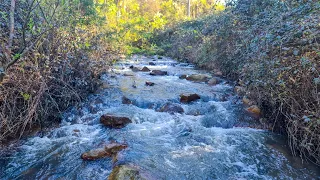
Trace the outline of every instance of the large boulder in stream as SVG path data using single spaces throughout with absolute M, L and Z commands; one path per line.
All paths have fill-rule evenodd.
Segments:
M 138 167 L 133 166 L 129 165 L 121 165 L 114 167 L 110 175 L 109 174 L 108 180 L 146 180 L 151 179 L 145 176 L 140 172 Z
M 150 72 L 150 75 L 155 76 L 164 76 L 168 74 L 167 71 L 156 70 L 152 70 L 154 71 Z
M 107 157 L 111 157 L 115 155 L 120 151 L 127 148 L 127 145 L 125 144 L 121 144 L 113 142 L 113 143 L 107 145 L 102 148 L 98 148 L 98 149 L 91 150 L 82 154 L 81 157 L 84 160 L 95 160 Z
M 210 77 L 210 76 L 203 74 L 193 74 L 186 77 L 186 79 L 190 81 L 199 82 L 207 82 Z
M 167 102 L 169 103 L 167 103 L 159 109 L 159 112 L 167 112 L 171 114 L 178 113 L 182 114 L 183 112 L 184 114 L 184 110 L 179 104 L 171 103 Z
M 198 94 L 183 94 L 181 95 L 180 96 L 180 102 L 185 103 L 189 103 L 193 101 L 195 101 L 201 98 L 200 97 Z
M 128 124 L 133 122 L 127 117 L 119 116 L 112 115 L 106 114 L 100 117 L 100 122 L 105 126 L 109 128 L 117 128 L 117 129 L 125 127 Z

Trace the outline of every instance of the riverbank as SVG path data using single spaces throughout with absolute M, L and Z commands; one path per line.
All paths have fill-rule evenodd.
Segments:
M 317 164 L 320 164 L 319 149 L 320 130 L 319 123 L 320 116 L 319 97 L 320 57 L 319 34 L 320 30 L 318 15 L 320 11 L 320 2 L 311 1 L 302 3 L 291 3 L 285 4 L 281 2 L 271 1 L 260 3 L 253 1 L 249 3 L 240 3 L 235 7 L 228 9 L 219 15 L 213 15 L 200 19 L 183 23 L 160 32 L 152 41 L 162 49 L 163 54 L 183 61 L 195 63 L 198 67 L 209 70 L 218 75 L 224 76 L 237 82 L 236 89 L 239 95 L 243 96 L 246 103 L 258 106 L 262 114 L 261 122 L 265 123 L 271 130 L 285 134 L 289 137 L 288 142 L 295 156 L 301 156 Z

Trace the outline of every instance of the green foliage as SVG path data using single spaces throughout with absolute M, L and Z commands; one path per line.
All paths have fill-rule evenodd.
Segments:
M 20 91 L 20 95 L 25 99 L 23 100 L 28 101 L 31 97 L 31 95 L 27 93 L 21 92 Z
M 70 4 L 68 7 L 70 11 L 75 11 L 74 16 L 78 16 L 76 21 L 77 26 L 86 29 L 91 28 L 93 24 L 97 29 L 98 33 L 104 36 L 104 40 L 110 44 L 112 49 L 120 52 L 129 54 L 136 53 L 154 53 L 152 49 L 156 49 L 149 43 L 149 39 L 153 36 L 153 32 L 161 30 L 168 25 L 177 23 L 179 21 L 183 21 L 187 19 L 186 4 L 179 1 L 171 0 L 150 1 L 142 0 L 131 0 L 127 1 L 121 0 L 116 1 L 106 0 L 99 0 L 95 1 L 91 0 L 79 0 L 74 3 L 77 10 L 80 6 L 81 11 L 70 9 Z M 215 7 L 216 3 L 213 1 L 206 1 L 196 2 L 196 0 L 192 6 L 194 8 L 198 6 L 198 12 L 194 12 L 194 17 L 204 14 Z M 202 6 L 199 6 L 199 2 Z

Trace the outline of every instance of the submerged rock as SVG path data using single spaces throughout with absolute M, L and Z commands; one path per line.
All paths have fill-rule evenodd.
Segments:
M 140 70 L 144 72 L 149 72 L 151 70 L 149 68 L 145 66 L 146 67 L 144 67 Z
M 193 74 L 186 77 L 186 79 L 190 81 L 199 82 L 204 82 L 209 81 L 207 80 L 211 77 L 210 76 L 202 74 Z
M 105 114 L 100 117 L 100 122 L 105 126 L 109 128 L 119 128 L 117 129 L 125 127 L 128 124 L 133 122 L 127 117 L 124 117 L 112 115 Z
M 108 180 L 145 180 L 150 179 L 142 175 L 137 167 L 126 165 L 120 165 L 115 167 L 114 167 L 111 173 L 108 178 Z
M 163 76 L 168 74 L 167 71 L 156 70 L 152 70 L 154 71 L 150 72 L 150 75 L 157 76 Z
M 155 83 L 148 81 L 144 84 L 146 84 L 146 86 L 154 86 L 155 84 Z
M 180 102 L 185 103 L 189 103 L 193 101 L 195 101 L 201 98 L 200 97 L 198 94 L 191 94 L 187 95 L 183 94 L 181 95 L 180 96 Z
M 153 65 L 151 66 L 157 65 L 153 62 L 149 62 L 149 65 Z
M 91 150 L 82 154 L 81 157 L 84 160 L 95 160 L 107 157 L 112 157 L 112 156 L 117 154 L 120 151 L 127 148 L 127 145 L 125 144 L 114 143 L 116 142 L 109 144 L 102 148 L 98 148 L 98 149 Z
M 140 69 L 136 67 L 133 67 L 132 70 L 133 72 L 137 72 L 141 70 Z
M 167 112 L 171 114 L 176 113 L 180 113 L 180 114 L 184 113 L 184 109 L 178 104 L 170 103 L 166 103 L 165 105 L 160 108 L 159 112 Z

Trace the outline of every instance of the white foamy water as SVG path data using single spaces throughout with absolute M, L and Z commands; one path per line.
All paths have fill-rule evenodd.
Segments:
M 131 59 L 117 64 L 113 70 L 113 75 L 106 75 L 102 78 L 110 84 L 110 88 L 103 90 L 98 94 L 93 95 L 79 107 L 75 107 L 64 113 L 64 117 L 60 127 L 46 133 L 42 136 L 37 136 L 26 139 L 18 149 L 11 155 L 0 157 L 0 179 L 106 179 L 112 170 L 113 166 L 119 164 L 134 164 L 150 174 L 157 179 L 181 180 L 188 179 L 219 179 L 223 180 L 228 179 L 319 179 L 318 169 L 312 166 L 299 165 L 299 161 L 295 161 L 282 149 L 277 147 L 281 144 L 285 145 L 279 136 L 266 131 L 247 128 L 238 128 L 234 127 L 237 122 L 245 116 L 242 110 L 242 105 L 236 102 L 236 98 L 232 91 L 232 86 L 223 81 L 215 86 L 210 86 L 204 83 L 195 83 L 178 77 L 183 74 L 209 74 L 205 71 L 195 70 L 193 65 L 186 63 L 180 63 L 168 58 L 159 59 L 140 56 L 135 56 Z M 111 140 L 127 143 L 129 147 L 118 155 L 118 162 L 114 165 L 111 158 L 107 158 L 94 161 L 83 161 L 79 156 L 85 151 L 101 147 Z M 100 116 L 106 113 L 127 116 L 134 122 L 122 129 L 107 129 L 99 123 Z M 167 102 L 177 103 L 186 111 L 182 114 L 172 114 L 156 111 Z M 168 71 L 168 76 L 151 76 L 146 72 L 133 72 L 128 68 L 132 65 L 141 68 L 145 66 L 152 70 L 163 70 Z M 185 93 L 198 93 L 202 99 L 189 104 L 180 104 L 179 99 L 179 95 Z M 122 96 L 129 98 L 133 103 L 129 105 L 122 103 Z M 154 82 L 156 86 L 145 86 L 146 81 Z M 150 66 L 148 62 L 154 62 L 156 66 Z M 133 76 L 123 76 L 129 74 Z

